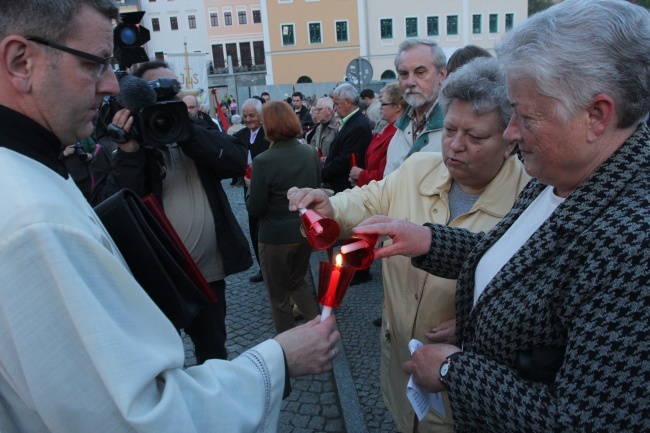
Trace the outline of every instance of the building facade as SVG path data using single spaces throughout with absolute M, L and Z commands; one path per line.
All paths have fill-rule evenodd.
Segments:
M 144 46 L 150 58 L 163 58 L 165 53 L 194 52 L 204 52 L 211 74 L 264 73 L 265 84 L 275 85 L 317 82 L 339 82 L 345 80 L 347 64 L 360 57 L 369 61 L 373 70 L 373 80 L 390 81 L 396 79 L 394 60 L 400 42 L 409 37 L 420 37 L 435 39 L 449 57 L 457 49 L 468 44 L 478 45 L 491 51 L 507 30 L 527 18 L 527 0 L 458 0 L 445 2 L 436 0 L 357 0 L 139 0 L 139 8 L 146 12 L 141 24 L 151 30 L 151 41 Z M 134 9 L 135 0 L 121 0 L 123 11 Z M 259 86 L 259 78 L 254 83 Z
M 267 84 L 278 84 L 312 82 L 343 81 L 348 63 L 360 55 L 360 34 L 365 30 L 359 27 L 361 13 L 358 0 L 260 0 L 264 26 L 264 41 L 267 48 L 266 58 L 267 66 Z
M 177 1 L 161 0 L 140 0 L 140 10 L 146 12 L 140 24 L 150 30 L 151 40 L 144 46 L 150 59 L 163 59 L 166 53 L 182 53 L 186 50 L 191 53 L 206 53 L 209 57 L 210 49 L 207 27 L 206 11 L 203 0 L 181 0 Z
M 396 79 L 394 61 L 399 45 L 403 40 L 412 37 L 429 38 L 434 40 L 443 48 L 448 58 L 456 49 L 472 43 L 494 53 L 494 47 L 508 29 L 527 19 L 527 0 L 497 0 L 488 2 L 480 0 L 461 0 L 445 2 L 434 0 L 400 0 L 398 8 L 391 1 L 359 0 L 366 3 L 366 27 L 368 31 L 361 40 L 362 52 L 361 56 L 369 60 L 375 72 L 374 79 Z
M 211 53 L 210 58 L 213 63 L 214 68 L 226 70 L 231 66 L 234 72 L 241 71 L 264 70 L 265 62 L 265 48 L 263 37 L 262 13 L 259 0 L 205 0 L 204 5 L 206 12 L 208 35 Z

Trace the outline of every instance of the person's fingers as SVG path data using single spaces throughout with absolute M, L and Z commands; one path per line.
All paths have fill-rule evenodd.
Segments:
M 125 109 L 118 110 L 114 115 L 112 123 L 120 127 L 122 127 L 125 125 L 131 114 L 131 113 L 128 109 L 124 108 Z
M 352 230 L 356 233 L 369 233 L 371 232 L 376 233 L 387 234 L 394 233 L 394 229 L 391 225 L 393 218 L 381 215 L 375 215 L 363 221 Z
M 306 188 L 299 192 L 305 192 L 301 197 L 297 197 L 298 202 L 297 207 L 299 209 L 308 209 L 309 205 L 315 202 L 322 201 L 322 199 L 318 200 L 319 190 L 309 189 Z
M 410 360 L 402 364 L 403 371 L 408 374 L 412 374 L 414 371 L 414 365 L 413 361 L 410 361 Z

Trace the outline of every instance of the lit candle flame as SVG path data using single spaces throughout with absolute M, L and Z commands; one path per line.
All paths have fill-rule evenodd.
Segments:
M 341 254 L 337 254 L 335 261 L 337 267 L 341 267 L 342 265 L 342 256 Z

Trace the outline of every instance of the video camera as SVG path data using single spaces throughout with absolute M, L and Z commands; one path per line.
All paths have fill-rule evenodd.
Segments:
M 168 144 L 187 140 L 190 135 L 189 117 L 185 103 L 174 99 L 181 88 L 180 83 L 176 79 L 161 78 L 148 82 L 143 79 L 128 75 L 124 75 L 120 80 L 120 93 L 115 97 L 106 97 L 99 111 L 98 126 L 103 126 L 105 131 L 97 131 L 108 135 L 115 143 L 124 143 L 132 139 L 149 146 L 162 146 Z M 129 133 L 111 123 L 115 113 L 123 108 L 129 108 L 134 120 Z

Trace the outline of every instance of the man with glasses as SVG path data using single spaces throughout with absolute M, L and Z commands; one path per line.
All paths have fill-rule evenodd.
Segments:
M 230 362 L 214 360 L 184 370 L 184 348 L 177 331 L 136 282 L 106 230 L 57 157 L 63 148 L 92 134 L 92 121 L 104 97 L 118 93 L 118 82 L 106 59 L 113 53 L 112 19 L 119 20 L 118 8 L 114 0 L 0 1 L 0 185 L 0 258 L 0 429 L 4 432 L 37 432 L 252 431 L 275 431 L 288 377 L 329 371 L 339 336 L 333 316 L 322 323 L 316 320 L 260 344 Z
M 443 114 L 437 103 L 438 93 L 447 74 L 446 67 L 446 58 L 442 49 L 433 40 L 418 38 L 409 38 L 400 44 L 395 60 L 395 66 L 404 98 L 409 105 L 407 111 L 396 123 L 397 130 L 389 146 L 387 153 L 387 163 L 384 173 L 384 177 L 397 169 L 407 157 L 416 152 L 423 151 L 431 151 L 440 152 L 443 129 Z
M 319 125 L 316 128 L 311 144 L 316 148 L 320 150 L 321 155 L 321 163 L 324 163 L 329 153 L 330 146 L 333 141 L 339 126 L 339 119 L 336 117 L 333 106 L 334 103 L 332 99 L 328 97 L 324 97 L 319 99 L 314 109 L 318 114 L 320 121 Z

